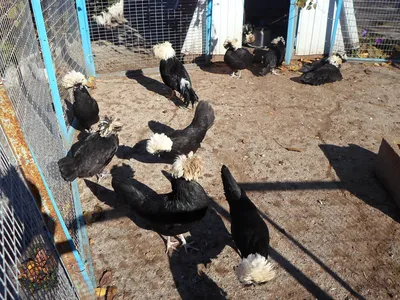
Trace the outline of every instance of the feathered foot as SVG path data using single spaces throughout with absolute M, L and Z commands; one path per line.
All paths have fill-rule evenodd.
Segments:
M 271 73 L 274 75 L 278 75 L 277 76 L 281 75 L 281 73 L 280 75 L 276 69 L 272 69 Z
M 182 246 L 184 246 L 185 252 L 188 253 L 187 249 L 192 249 L 196 251 L 198 251 L 200 250 L 196 248 L 191 246 L 189 246 L 195 242 L 193 241 L 189 243 L 187 243 L 183 235 L 181 234 L 180 233 L 179 237 L 182 242 Z
M 167 238 L 166 248 L 166 252 L 164 253 L 168 253 L 170 248 L 171 249 L 178 251 L 175 246 L 177 244 L 179 244 L 179 242 L 171 242 L 171 238 L 169 235 Z
M 239 70 L 238 73 L 237 79 L 240 79 L 241 77 L 241 70 Z

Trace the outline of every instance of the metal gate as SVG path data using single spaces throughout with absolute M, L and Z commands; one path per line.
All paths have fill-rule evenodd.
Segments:
M 159 61 L 153 57 L 152 48 L 155 44 L 166 41 L 170 41 L 176 52 L 178 58 L 185 62 L 201 62 L 205 60 L 206 46 L 206 22 L 207 0 L 107 0 L 103 1 L 87 0 L 87 8 L 92 46 L 97 73 L 105 73 L 132 70 L 154 67 L 158 67 Z

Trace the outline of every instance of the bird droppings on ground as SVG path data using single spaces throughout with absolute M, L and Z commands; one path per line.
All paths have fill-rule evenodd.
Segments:
M 216 122 L 208 132 L 198 153 L 204 159 L 204 173 L 199 182 L 215 202 L 204 219 L 185 235 L 187 241 L 200 250 L 187 253 L 182 249 L 165 254 L 165 243 L 156 233 L 137 226 L 127 206 L 116 198 L 111 186 L 111 178 L 103 178 L 99 187 L 93 178 L 79 181 L 83 211 L 92 211 L 97 204 L 103 208 L 102 218 L 87 227 L 96 279 L 100 279 L 105 270 L 112 272 L 112 280 L 108 285 L 116 287 L 118 292 L 114 299 L 317 299 L 396 299 L 400 294 L 400 212 L 373 174 L 374 162 L 383 135 L 396 136 L 400 131 L 398 117 L 400 113 L 400 70 L 390 67 L 379 68 L 368 64 L 371 74 L 364 74 L 365 65 L 346 63 L 341 68 L 344 79 L 339 82 L 314 87 L 300 84 L 290 79 L 295 73 L 285 72 L 280 76 L 257 77 L 250 71 L 243 71 L 241 80 L 231 79 L 229 69 L 220 65 L 189 71 L 192 81 L 200 100 L 209 100 L 215 111 Z M 166 98 L 171 92 L 163 83 L 159 74 L 132 78 L 114 78 L 100 80 L 92 94 L 99 104 L 101 113 L 119 117 L 124 126 L 119 134 L 120 148 L 106 170 L 110 171 L 113 165 L 125 163 L 133 168 L 136 179 L 151 187 L 159 193 L 169 192 L 170 184 L 160 171 L 171 169 L 163 163 L 141 163 L 131 150 L 138 142 L 151 137 L 148 121 L 157 121 L 173 128 L 183 128 L 193 120 L 194 110 L 182 110 Z M 276 267 L 276 278 L 261 286 L 241 287 L 232 269 L 241 262 L 230 236 L 229 208 L 223 193 L 220 171 L 222 163 L 227 165 L 250 198 L 257 206 L 268 225 L 270 233 L 270 257 Z M 289 151 L 285 147 L 299 149 L 303 152 Z

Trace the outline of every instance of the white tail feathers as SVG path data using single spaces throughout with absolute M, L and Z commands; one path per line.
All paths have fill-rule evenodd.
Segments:
M 184 78 L 183 77 L 180 81 L 180 85 L 181 91 L 182 91 L 187 88 L 191 89 L 189 88 L 191 88 L 190 82 Z
M 279 41 L 283 41 L 282 42 L 285 46 L 285 39 L 281 36 L 282 37 L 278 37 L 272 40 L 271 43 L 272 44 L 278 44 Z
M 253 283 L 258 284 L 266 282 L 272 280 L 276 274 L 273 268 L 274 268 L 273 264 L 260 254 L 256 253 L 257 254 L 251 254 L 246 257 L 248 258 L 243 258 L 240 264 L 235 268 L 235 273 L 241 283 L 246 285 L 253 284 Z
M 167 41 L 166 41 L 163 43 L 157 44 L 153 46 L 153 52 L 156 58 L 163 60 L 166 60 L 175 56 L 175 51 L 173 48 L 171 43 Z
M 173 143 L 171 139 L 163 133 L 162 134 L 156 133 L 148 140 L 146 147 L 147 152 L 151 154 L 155 154 L 159 152 L 167 152 L 171 151 Z
M 240 46 L 238 39 L 234 38 L 227 38 L 224 43 L 223 45 L 225 49 L 228 49 L 230 44 L 230 46 L 231 46 L 233 50 L 235 50 L 241 47 Z
M 77 84 L 87 85 L 87 81 L 84 75 L 81 73 L 74 70 L 72 70 L 63 77 L 62 82 L 63 87 L 67 89 L 74 87 Z
M 188 181 L 197 180 L 201 175 L 203 171 L 203 161 L 199 157 L 195 156 L 192 151 L 187 155 L 179 155 L 175 160 L 172 166 L 171 173 L 173 177 L 178 178 L 184 177 L 183 178 Z

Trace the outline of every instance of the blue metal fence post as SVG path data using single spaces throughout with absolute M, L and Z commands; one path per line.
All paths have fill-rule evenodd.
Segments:
M 207 64 L 210 63 L 212 52 L 211 54 L 212 34 L 212 9 L 213 1 L 211 0 L 207 0 L 206 13 L 206 41 L 205 46 L 206 62 Z
M 343 5 L 343 0 L 337 0 L 336 2 L 337 4 L 334 24 L 330 42 L 330 46 L 329 55 L 331 55 L 333 51 L 335 43 L 337 31 L 340 19 L 341 12 Z
M 291 0 L 290 3 L 289 13 L 288 28 L 286 42 L 285 65 L 289 65 L 293 54 L 294 46 L 295 23 L 295 21 L 297 8 L 296 3 L 297 0 Z
M 95 285 L 96 282 L 94 273 L 93 272 L 93 268 L 92 261 L 90 255 L 90 251 L 89 240 L 87 234 L 86 227 L 83 216 L 82 206 L 81 206 L 79 190 L 77 180 L 74 180 L 71 184 L 71 188 L 72 190 L 74 203 L 77 222 L 77 231 L 79 235 L 80 249 L 83 249 L 84 253 L 80 253 L 83 257 L 88 267 L 87 269 L 88 279 Z
M 40 0 L 31 0 L 37 31 L 41 47 L 43 57 L 50 87 L 53 102 L 55 111 L 60 129 L 63 137 L 64 142 L 67 144 L 67 128 L 66 123 L 64 117 L 64 113 L 58 88 L 57 80 L 56 75 L 49 44 L 42 11 L 41 7 Z
M 76 0 L 76 4 L 79 24 L 83 50 L 86 68 L 87 75 L 90 77 L 95 77 L 95 69 L 92 50 L 91 45 L 90 37 L 90 33 L 88 21 L 88 16 L 86 8 L 86 0 Z

